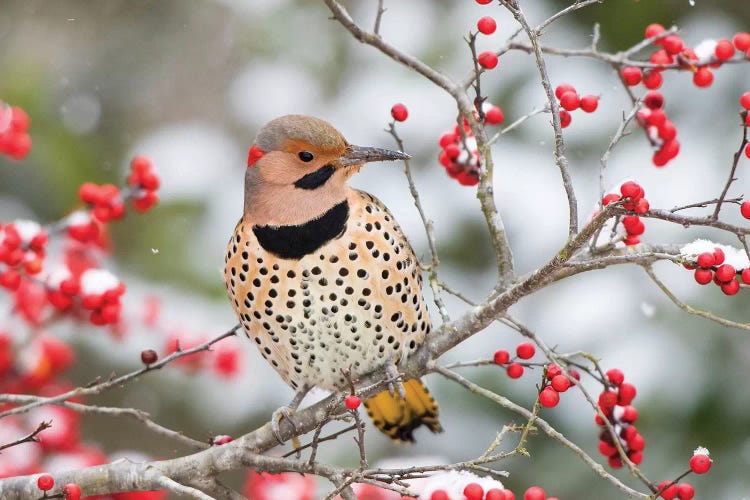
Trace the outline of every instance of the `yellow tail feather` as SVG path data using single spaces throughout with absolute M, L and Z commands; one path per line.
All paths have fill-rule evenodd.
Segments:
M 405 400 L 396 390 L 392 396 L 388 390 L 382 392 L 364 401 L 365 407 L 375 426 L 395 441 L 403 441 L 414 442 L 413 431 L 421 425 L 425 425 L 428 429 L 434 433 L 442 432 L 442 428 L 438 420 L 439 409 L 437 404 L 425 385 L 419 379 L 412 379 L 404 382 Z

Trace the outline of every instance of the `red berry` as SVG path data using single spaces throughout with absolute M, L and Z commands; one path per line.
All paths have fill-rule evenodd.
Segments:
M 729 296 L 737 294 L 740 288 L 740 283 L 736 279 L 732 279 L 732 280 L 722 284 L 721 289 L 724 294 Z
M 654 64 L 667 65 L 673 63 L 674 58 L 665 50 L 658 50 L 652 54 L 650 58 L 650 62 Z
M 750 110 L 750 91 L 743 93 L 741 97 L 740 98 L 740 103 L 743 108 L 747 110 Z
M 643 188 L 637 183 L 633 181 L 627 181 L 621 185 L 620 190 L 623 197 L 638 198 Z
M 608 462 L 609 466 L 616 469 L 622 467 L 622 461 L 620 457 L 616 455 L 615 456 L 611 456 L 608 458 Z
M 605 195 L 602 200 L 602 205 L 605 206 L 613 202 L 619 201 L 621 197 L 618 195 L 614 193 L 610 193 L 606 195 Z
M 543 389 L 539 395 L 539 401 L 541 405 L 547 408 L 551 408 L 555 406 L 559 403 L 560 399 L 560 394 L 553 388 L 549 386 Z
M 606 375 L 609 381 L 616 386 L 620 386 L 624 380 L 624 374 L 620 369 L 614 368 L 607 371 Z
M 722 282 L 727 282 L 735 278 L 736 274 L 736 271 L 734 267 L 728 264 L 723 264 L 716 269 L 715 275 L 718 280 Z
M 697 86 L 703 88 L 707 87 L 711 85 L 713 81 L 713 72 L 706 66 L 698 68 L 693 76 L 693 83 Z
M 69 483 L 64 486 L 63 491 L 63 498 L 66 500 L 79 500 L 81 497 L 81 489 L 79 485 L 75 483 Z
M 642 451 L 645 447 L 645 441 L 642 435 L 636 432 L 627 441 L 628 448 L 634 451 Z
M 746 157 L 750 158 L 750 144 L 748 144 L 745 148 L 744 152 Z M 746 123 L 749 128 L 750 126 L 750 114 L 749 112 L 746 119 Z
M 608 390 L 603 392 L 599 395 L 598 402 L 599 406 L 604 410 L 610 410 L 615 407 L 618 401 L 618 394 L 612 391 Z
M 689 462 L 690 469 L 697 474 L 705 474 L 711 468 L 712 462 L 708 455 L 700 453 L 693 455 Z
M 218 435 L 213 438 L 211 442 L 213 445 L 217 445 L 218 446 L 226 444 L 233 441 L 233 440 L 232 436 L 228 435 Z
M 599 441 L 598 449 L 601 454 L 608 457 L 614 455 L 618 453 L 617 448 L 613 445 L 604 441 Z
M 430 497 L 430 500 L 450 500 L 450 498 L 445 490 L 439 489 L 434 491 L 433 491 Z
M 37 485 L 40 490 L 44 491 L 48 491 L 53 488 L 54 484 L 54 478 L 49 474 L 43 474 L 38 477 L 37 481 Z
M 719 265 L 723 264 L 725 259 L 725 255 L 722 249 L 718 247 L 715 247 L 713 254 L 714 255 L 715 265 Z
M 657 91 L 650 91 L 645 95 L 643 100 L 645 105 L 650 109 L 659 109 L 663 107 L 664 103 L 664 98 L 662 93 Z
M 678 488 L 676 484 L 672 484 L 672 485 L 668 487 L 666 486 L 673 482 L 665 479 L 658 487 L 659 490 L 665 489 L 663 490 L 660 496 L 666 500 L 674 500 L 677 496 Z
M 629 405 L 623 406 L 623 413 L 621 417 L 621 421 L 628 423 L 632 423 L 636 421 L 638 417 L 638 413 L 636 408 Z
M 682 483 L 678 485 L 677 492 L 677 497 L 681 500 L 692 500 L 695 494 L 695 490 L 694 490 L 693 486 L 688 483 Z
M 484 496 L 484 491 L 482 487 L 477 483 L 470 483 L 465 486 L 463 491 L 464 497 L 465 495 L 466 500 L 482 500 Z
M 741 32 L 734 35 L 733 39 L 733 43 L 737 50 L 744 51 L 750 50 L 750 33 L 745 32 Z
M 509 351 L 501 349 L 494 352 L 493 360 L 496 364 L 501 365 L 508 363 L 510 356 Z
M 22 280 L 21 276 L 18 272 L 13 269 L 7 269 L 0 273 L 0 286 L 8 290 L 15 291 L 20 285 Z
M 580 374 L 577 370 L 573 369 L 568 369 L 569 373 L 573 380 L 580 381 Z
M 523 375 L 524 367 L 520 364 L 515 362 L 508 365 L 506 369 L 507 374 L 510 378 L 515 379 L 519 378 Z
M 533 343 L 529 342 L 523 342 L 518 344 L 516 351 L 517 356 L 522 359 L 529 359 L 533 357 L 535 353 L 535 347 Z
M 702 285 L 705 285 L 709 283 L 713 280 L 713 274 L 711 270 L 705 269 L 696 269 L 694 273 L 694 278 L 696 282 Z
M 572 116 L 567 110 L 563 109 L 561 110 L 560 111 L 560 118 L 561 128 L 565 128 L 569 126 L 572 121 Z
M 676 55 L 683 51 L 684 45 L 683 40 L 679 36 L 675 35 L 669 35 L 660 40 L 660 43 L 664 48 L 670 55 Z
M 565 392 L 570 386 L 570 380 L 567 376 L 563 375 L 557 375 L 551 379 L 551 385 L 554 390 L 558 392 Z
M 742 271 L 741 275 L 742 281 L 746 284 L 750 284 L 750 268 L 747 268 Z
M 476 0 L 476 4 L 477 3 L 481 5 L 485 5 L 490 3 L 494 0 Z
M 508 500 L 504 491 L 498 488 L 493 488 L 488 490 L 485 496 L 485 500 Z
M 560 98 L 560 104 L 565 110 L 572 111 L 576 109 L 580 106 L 580 99 L 577 93 L 573 91 L 565 91 Z
M 433 491 L 430 497 L 430 500 L 450 500 L 450 498 L 445 490 L 439 489 L 434 491 Z
M 639 84 L 642 80 L 643 76 L 641 69 L 637 67 L 631 66 L 625 66 L 621 71 L 621 76 L 626 85 L 630 86 L 634 86 Z
M 595 111 L 598 107 L 598 102 L 599 98 L 594 95 L 586 95 L 580 98 L 580 107 L 583 111 L 587 113 L 591 113 Z
M 626 405 L 630 404 L 635 397 L 637 392 L 635 386 L 627 382 L 623 382 L 618 389 L 618 395 L 617 404 L 622 405 Z
M 663 25 L 656 23 L 652 23 L 647 26 L 645 30 L 645 38 L 653 38 L 659 35 L 665 31 L 665 29 Z
M 699 267 L 705 268 L 709 268 L 715 265 L 715 257 L 713 253 L 708 252 L 704 252 L 699 254 L 697 258 L 697 263 Z
M 439 144 L 441 148 L 445 148 L 449 145 L 455 143 L 457 140 L 457 135 L 451 132 L 447 132 L 442 135 L 439 140 Z
M 391 109 L 391 114 L 393 118 L 397 121 L 402 122 L 406 120 L 408 116 L 408 111 L 405 105 L 401 103 L 396 103 Z
M 154 350 L 150 349 L 141 352 L 141 359 L 144 364 L 149 365 L 155 363 L 158 359 L 158 354 Z
M 643 453 L 640 451 L 629 451 L 627 455 L 628 455 L 628 457 L 631 461 L 632 462 L 637 465 L 641 464 L 643 459 Z
M 486 35 L 490 35 L 496 31 L 497 26 L 496 22 L 493 17 L 489 16 L 484 16 L 478 20 L 477 25 L 478 30 L 482 33 Z
M 503 112 L 501 108 L 497 106 L 493 106 L 485 112 L 485 122 L 491 125 L 497 125 L 501 124 L 504 120 L 504 116 Z
M 546 377 L 550 380 L 557 376 L 562 374 L 562 372 L 561 368 L 556 365 L 552 364 L 551 364 L 546 367 Z
M 674 139 L 677 135 L 677 130 L 673 122 L 666 120 L 659 128 L 658 132 L 660 138 L 666 141 L 670 141 Z
M 517 500 L 515 499 L 515 495 L 509 488 L 508 490 L 507 488 L 502 491 L 504 492 L 506 496 L 505 500 Z
M 478 63 L 483 67 L 487 69 L 491 69 L 495 68 L 498 64 L 498 56 L 492 51 L 485 51 L 480 53 L 477 57 Z
M 715 48 L 715 55 L 718 60 L 725 61 L 731 59 L 735 52 L 735 48 L 731 41 L 726 39 L 721 39 L 717 41 Z
M 555 96 L 559 99 L 561 99 L 563 94 L 566 92 L 571 92 L 576 93 L 576 89 L 572 85 L 565 83 L 558 85 L 555 90 Z
M 358 396 L 351 394 L 345 398 L 345 404 L 348 409 L 353 410 L 357 409 L 360 405 L 361 404 L 361 400 Z
M 533 487 L 528 488 L 524 494 L 523 500 L 546 500 L 546 494 L 544 490 L 540 487 L 536 486 L 531 486 Z
M 645 87 L 652 90 L 657 89 L 661 87 L 663 82 L 663 78 L 660 71 L 656 70 L 653 70 L 644 75 L 643 79 L 643 83 Z

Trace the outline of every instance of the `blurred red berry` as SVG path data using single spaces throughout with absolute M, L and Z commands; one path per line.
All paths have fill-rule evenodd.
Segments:
M 391 109 L 391 114 L 393 118 L 397 121 L 402 122 L 406 120 L 408 116 L 408 111 L 405 105 L 401 103 L 396 103 Z
M 698 87 L 704 88 L 710 86 L 713 81 L 713 72 L 709 68 L 704 66 L 697 69 L 693 76 L 693 83 Z
M 487 69 L 494 69 L 498 64 L 498 56 L 492 51 L 484 51 L 477 56 L 477 60 L 479 64 L 483 67 Z
M 715 50 L 714 52 L 717 59 L 724 61 L 731 59 L 735 52 L 735 48 L 733 44 L 730 40 L 725 39 L 721 39 L 716 42 Z
M 736 34 L 735 34 L 732 41 L 737 50 L 741 51 L 745 51 L 750 50 L 750 33 L 746 32 L 741 32 Z
M 560 111 L 560 118 L 561 128 L 567 128 L 570 124 L 572 121 L 572 116 L 567 110 L 563 109 L 561 110 Z
M 645 38 L 653 38 L 659 35 L 665 31 L 665 29 L 663 25 L 656 23 L 652 23 L 647 26 L 645 30 Z
M 477 25 L 478 30 L 482 33 L 486 35 L 490 35 L 496 31 L 497 26 L 496 22 L 494 18 L 490 16 L 484 16 L 478 20 Z
M 567 92 L 570 92 L 577 93 L 575 87 L 569 84 L 565 83 L 558 85 L 555 90 L 555 96 L 559 99 L 561 99 L 563 94 Z
M 516 351 L 517 356 L 522 359 L 528 359 L 532 358 L 535 354 L 536 349 L 533 343 L 529 342 L 523 342 L 518 344 Z
M 515 379 L 519 378 L 523 375 L 524 367 L 520 364 L 516 362 L 509 364 L 506 370 L 507 374 L 510 378 Z
M 546 500 L 546 494 L 544 490 L 540 487 L 536 486 L 532 486 L 525 491 L 524 495 L 523 500 Z
M 509 351 L 501 349 L 494 352 L 493 360 L 496 364 L 501 365 L 508 363 L 510 356 Z
M 484 491 L 482 487 L 477 483 L 470 483 L 465 486 L 463 493 L 466 500 L 482 500 L 484 496 Z
M 643 76 L 641 69 L 637 67 L 629 66 L 625 66 L 621 71 L 621 76 L 626 85 L 630 86 L 634 86 L 639 84 L 642 80 Z
M 345 399 L 345 404 L 348 409 L 353 410 L 357 409 L 360 405 L 361 404 L 361 400 L 358 396 L 351 394 L 352 395 L 348 395 Z
M 75 483 L 69 483 L 64 486 L 63 491 L 63 496 L 64 500 L 79 500 L 81 497 L 81 489 L 79 485 Z
M 54 478 L 49 474 L 43 474 L 38 477 L 37 481 L 37 485 L 40 490 L 44 491 L 48 491 L 53 488 L 54 484 Z
M 580 98 L 580 107 L 583 111 L 587 113 L 591 113 L 595 111 L 598 107 L 599 98 L 594 95 L 586 95 Z

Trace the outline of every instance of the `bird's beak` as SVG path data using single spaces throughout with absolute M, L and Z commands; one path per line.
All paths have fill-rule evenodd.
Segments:
M 356 165 L 361 165 L 365 163 L 377 161 L 385 161 L 406 160 L 412 157 L 405 153 L 381 148 L 356 146 L 350 145 L 345 153 L 337 159 L 339 163 L 342 167 Z

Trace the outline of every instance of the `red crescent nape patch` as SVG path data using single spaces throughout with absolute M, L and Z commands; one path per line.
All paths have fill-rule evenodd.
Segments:
M 254 145 L 250 147 L 248 152 L 247 167 L 252 167 L 261 157 L 265 155 L 265 151 Z

